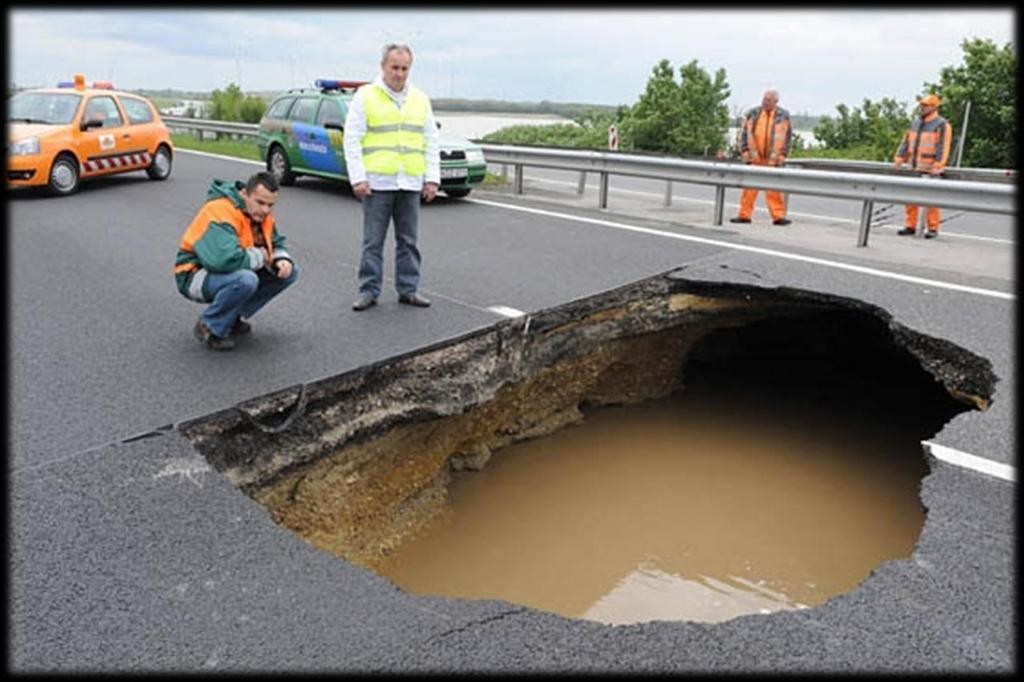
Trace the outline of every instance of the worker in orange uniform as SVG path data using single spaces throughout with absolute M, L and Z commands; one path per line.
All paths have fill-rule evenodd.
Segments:
M 792 130 L 788 111 L 777 106 L 779 96 L 777 90 L 769 89 L 764 93 L 760 107 L 755 107 L 748 112 L 739 133 L 737 146 L 743 160 L 747 164 L 770 166 L 783 166 L 789 154 L 792 143 Z M 786 209 L 782 194 L 777 191 L 765 190 L 768 208 L 774 225 L 787 225 L 792 222 L 785 217 Z M 729 220 L 734 223 L 750 223 L 758 189 L 743 189 L 738 216 Z
M 929 94 L 919 100 L 920 115 L 906 132 L 896 153 L 893 167 L 898 170 L 905 163 L 909 161 L 911 169 L 923 174 L 937 176 L 943 173 L 949 158 L 952 139 L 952 129 L 950 123 L 938 114 L 940 99 L 936 94 Z M 907 203 L 905 207 L 905 227 L 896 233 L 902 236 L 915 234 L 920 206 Z M 938 207 L 928 206 L 926 213 L 926 228 L 925 238 L 937 238 L 941 215 Z

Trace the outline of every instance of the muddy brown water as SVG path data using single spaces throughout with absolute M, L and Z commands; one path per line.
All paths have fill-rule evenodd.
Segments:
M 568 616 L 615 624 L 663 620 L 722 621 L 739 615 L 815 606 L 854 587 L 882 562 L 911 555 L 925 516 L 917 492 L 927 468 L 917 441 L 892 428 L 850 424 L 842 410 L 782 413 L 772 401 L 695 400 L 683 394 L 644 405 L 602 408 L 588 412 L 585 421 L 544 438 L 520 443 L 498 451 L 483 471 L 457 473 L 449 488 L 450 505 L 428 530 L 399 548 L 378 571 L 412 593 L 471 598 L 497 598 Z

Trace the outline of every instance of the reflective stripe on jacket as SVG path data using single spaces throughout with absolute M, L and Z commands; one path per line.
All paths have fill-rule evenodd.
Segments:
M 366 172 L 387 175 L 397 175 L 400 168 L 408 175 L 419 176 L 426 172 L 426 141 L 424 130 L 430 109 L 428 97 L 419 89 L 411 86 L 400 110 L 392 99 L 376 84 L 362 85 L 367 126 L 367 132 L 361 142 Z
M 940 169 L 945 168 L 950 154 L 952 137 L 951 125 L 944 118 L 933 112 L 928 118 L 918 117 L 904 135 L 895 157 L 894 161 L 909 162 L 912 169 L 930 172 L 936 166 Z
M 787 110 L 776 106 L 774 110 L 774 117 L 772 121 L 767 127 L 767 140 L 760 139 L 756 132 L 757 123 L 762 111 L 762 107 L 755 107 L 748 112 L 739 133 L 739 137 L 737 145 L 739 152 L 745 161 L 754 159 L 754 152 L 760 159 L 762 150 L 767 150 L 769 159 L 776 159 L 788 157 L 792 146 L 792 134 L 790 118 Z

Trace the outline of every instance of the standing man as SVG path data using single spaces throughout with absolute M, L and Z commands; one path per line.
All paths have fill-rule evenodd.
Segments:
M 936 94 L 929 94 L 919 100 L 920 115 L 906 132 L 896 153 L 893 168 L 898 169 L 909 160 L 911 169 L 923 174 L 938 176 L 942 174 L 946 166 L 950 154 L 952 138 L 952 131 L 950 123 L 938 114 L 940 100 Z M 905 227 L 896 233 L 902 236 L 915 234 L 919 213 L 919 205 L 906 204 L 905 209 Z M 938 207 L 928 206 L 926 213 L 926 227 L 925 238 L 937 238 L 941 215 Z
M 763 95 L 761 106 L 753 108 L 747 113 L 739 133 L 738 146 L 743 161 L 748 164 L 778 167 L 784 165 L 792 144 L 792 133 L 789 112 L 776 106 L 779 98 L 778 91 L 769 88 Z M 765 190 L 766 200 L 774 225 L 787 225 L 792 222 L 785 217 L 786 209 L 782 195 L 779 191 Z M 731 223 L 750 223 L 758 189 L 743 189 L 738 216 L 730 219 Z
M 383 270 L 383 248 L 389 223 L 394 220 L 396 249 L 395 255 L 396 287 L 399 303 L 422 307 L 430 306 L 430 301 L 418 293 L 421 258 L 417 243 L 420 199 L 433 200 L 440 184 L 440 164 L 437 128 L 429 99 L 424 92 L 407 82 L 413 54 L 407 45 L 387 44 L 382 51 L 381 74 L 374 82 L 360 87 L 350 102 L 345 124 L 344 149 L 349 178 L 354 195 L 362 201 L 364 219 L 361 260 L 358 275 L 359 292 L 352 309 L 362 311 L 376 304 L 380 292 Z
M 298 269 L 285 247 L 286 238 L 277 231 L 272 211 L 278 197 L 278 183 L 271 173 L 264 171 L 252 175 L 246 183 L 212 180 L 204 203 L 182 237 L 173 270 L 179 292 L 188 299 L 209 304 L 196 322 L 193 335 L 205 346 L 214 350 L 231 350 L 234 346 L 233 337 L 251 332 L 251 325 L 242 318 L 250 318 L 267 303 L 298 279 Z

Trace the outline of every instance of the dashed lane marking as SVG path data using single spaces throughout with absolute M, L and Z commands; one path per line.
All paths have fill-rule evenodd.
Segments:
M 942 461 L 964 468 L 973 470 L 1012 482 L 1016 481 L 1015 467 L 990 460 L 951 448 L 927 441 L 921 442 L 931 455 Z

